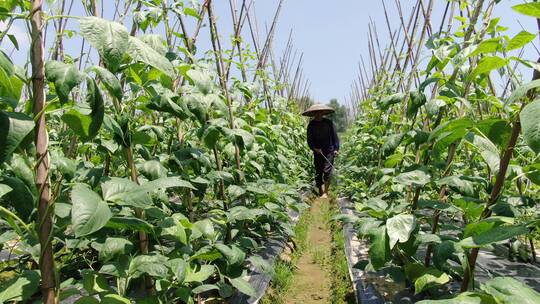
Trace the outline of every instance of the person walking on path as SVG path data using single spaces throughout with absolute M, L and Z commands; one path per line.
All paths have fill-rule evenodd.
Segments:
M 315 180 L 321 198 L 327 198 L 332 174 L 334 157 L 339 154 L 340 145 L 334 124 L 330 119 L 324 117 L 325 115 L 333 113 L 334 109 L 325 105 L 319 104 L 315 104 L 306 110 L 302 115 L 312 117 L 308 125 L 307 132 L 307 140 L 309 148 L 314 152 L 314 164 L 316 173 Z

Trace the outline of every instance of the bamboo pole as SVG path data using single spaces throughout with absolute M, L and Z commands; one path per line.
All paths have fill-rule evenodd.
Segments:
M 36 186 L 39 191 L 38 204 L 38 213 L 39 223 L 37 227 L 40 245 L 40 253 L 39 266 L 41 274 L 41 286 L 43 303 L 48 304 L 53 304 L 57 302 L 56 291 L 57 293 L 57 283 L 55 279 L 55 269 L 52 245 L 53 223 L 52 217 L 54 206 L 50 201 L 49 167 L 50 165 L 48 147 L 48 139 L 46 127 L 46 120 L 45 111 L 46 103 L 44 85 L 45 74 L 44 67 L 44 52 L 43 27 L 42 0 L 32 0 L 32 9 L 30 14 L 31 32 L 32 41 L 31 48 L 32 83 L 34 120 L 36 121 L 35 134 L 36 157 L 37 161 L 36 167 Z

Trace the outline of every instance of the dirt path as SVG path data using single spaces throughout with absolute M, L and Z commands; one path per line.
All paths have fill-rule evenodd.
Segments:
M 311 205 L 309 227 L 307 237 L 307 247 L 305 252 L 302 257 L 298 260 L 297 269 L 294 274 L 291 286 L 285 297 L 285 303 L 289 304 L 312 303 L 330 303 L 331 291 L 331 284 L 326 265 L 331 253 L 331 236 L 324 219 L 324 212 L 321 208 L 322 204 L 329 204 L 329 199 L 315 199 Z

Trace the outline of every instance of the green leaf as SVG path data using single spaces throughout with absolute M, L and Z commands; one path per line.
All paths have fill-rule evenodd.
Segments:
M 497 302 L 489 295 L 473 292 L 464 292 L 455 297 L 450 299 L 432 300 L 425 300 L 417 302 L 419 304 L 496 304 Z
M 130 180 L 126 178 L 121 178 L 113 177 L 109 180 L 101 184 L 102 191 L 104 200 L 123 205 L 144 209 L 151 207 L 153 202 L 152 199 L 145 189 Z
M 394 152 L 394 151 L 400 144 L 405 134 L 393 134 L 386 137 L 384 142 L 381 148 L 385 155 L 389 154 Z
M 112 216 L 112 214 L 106 202 L 103 201 L 98 194 L 94 192 L 86 186 L 82 184 L 78 184 L 73 187 L 71 194 L 72 206 L 72 222 L 76 237 L 88 235 L 99 230 L 104 227 Z
M 495 175 L 499 172 L 500 158 L 500 152 L 498 148 L 487 138 L 475 134 L 471 132 L 464 138 L 469 142 L 476 148 L 477 148 L 486 163 L 491 171 L 491 174 Z
M 445 273 L 439 270 L 435 269 L 429 269 L 428 271 L 415 280 L 415 294 L 421 293 L 423 291 L 432 287 L 446 284 L 450 281 L 450 277 Z
M 122 238 L 108 237 L 98 250 L 99 252 L 99 258 L 104 261 L 107 261 L 113 259 L 118 256 L 124 254 L 128 254 L 133 248 L 133 243 L 126 239 Z
M 214 148 L 216 144 L 219 139 L 221 132 L 219 128 L 215 126 L 209 125 L 204 130 L 202 136 L 202 138 L 205 144 L 208 148 Z
M 516 236 L 526 234 L 530 232 L 527 227 L 519 225 L 510 226 L 506 225 L 498 226 L 479 234 L 475 236 L 469 237 L 460 241 L 460 245 L 465 248 L 477 248 L 504 241 Z
M 472 73 L 470 77 L 474 78 L 475 77 L 482 74 L 486 74 L 492 71 L 492 70 L 501 68 L 507 65 L 508 64 L 508 60 L 501 58 L 497 56 L 485 56 L 487 57 L 483 57 L 479 60 L 478 64 Z
M 132 302 L 128 299 L 121 296 L 117 294 L 108 294 L 104 296 L 103 295 L 101 302 L 101 304 L 131 304 Z
M 33 193 L 29 188 L 20 178 L 14 177 L 4 177 L 1 181 L 12 189 L 14 189 L 5 195 L 3 200 L 7 202 L 10 206 L 14 208 L 22 219 L 26 219 L 30 218 L 31 214 L 35 209 L 35 204 L 36 200 Z
M 92 120 L 90 116 L 82 113 L 75 109 L 71 109 L 64 113 L 61 118 L 76 135 L 84 139 L 89 137 L 89 131 Z
M 154 255 L 139 255 L 133 258 L 130 263 L 129 269 L 129 273 L 135 278 L 139 277 L 144 274 L 147 274 L 153 277 L 160 278 L 165 278 L 168 276 L 167 259 L 166 257 L 158 254 Z
M 386 223 L 386 228 L 389 238 L 389 245 L 391 250 L 397 242 L 404 243 L 408 241 L 412 232 L 413 232 L 416 227 L 416 219 L 414 215 L 408 214 L 400 214 L 388 219 Z
M 509 140 L 511 133 L 511 129 L 510 123 L 506 120 L 493 118 L 480 121 L 474 126 L 494 144 L 501 149 L 505 148 Z
M 192 291 L 194 294 L 198 294 L 212 290 L 218 290 L 219 288 L 217 285 L 213 284 L 203 284 L 193 289 Z
M 151 160 L 144 162 L 142 166 L 140 168 L 140 172 L 144 174 L 145 176 L 151 180 L 155 180 L 164 177 L 168 176 L 167 175 L 168 170 L 164 167 L 160 161 L 156 160 Z
M 183 283 L 188 269 L 188 265 L 186 261 L 180 258 L 175 258 L 177 259 L 173 259 L 169 260 L 167 264 L 173 273 L 177 280 L 181 283 Z
M 87 85 L 86 102 L 90 107 L 91 111 L 90 115 L 92 119 L 88 129 L 88 135 L 85 139 L 92 139 L 97 135 L 102 124 L 103 123 L 105 110 L 102 96 L 100 91 L 94 79 L 88 78 L 87 81 Z
M 531 33 L 524 30 L 520 32 L 509 41 L 506 47 L 506 51 L 509 51 L 521 48 L 532 41 L 536 38 L 536 35 Z
M 496 53 L 500 46 L 500 38 L 496 37 L 498 38 L 495 38 L 487 39 L 479 43 L 477 47 L 469 56 L 471 57 L 476 56 L 480 54 L 491 53 Z
M 129 39 L 129 45 L 128 52 L 131 57 L 135 61 L 142 62 L 155 68 L 161 71 L 167 75 L 171 77 L 175 76 L 174 68 L 170 61 L 165 57 L 157 52 L 151 47 L 147 44 L 138 38 L 130 36 Z
M 67 64 L 59 61 L 48 61 L 45 65 L 45 73 L 48 81 L 54 82 L 55 88 L 61 103 L 64 104 L 69 100 L 69 95 L 72 89 L 79 84 L 82 80 L 82 76 L 75 65 L 71 64 Z
M 6 194 L 12 191 L 13 189 L 7 185 L 3 184 L 0 184 L 0 198 Z
M 519 281 L 510 277 L 495 277 L 481 286 L 481 289 L 495 298 L 498 303 L 505 304 L 521 303 L 522 304 L 533 304 L 540 303 L 540 293 L 531 288 Z
M 38 291 L 40 280 L 40 276 L 38 271 L 32 270 L 26 270 L 21 274 L 17 275 L 13 278 L 6 282 L 2 282 L 2 286 L 0 289 L 0 303 L 16 301 L 24 301 L 28 300 Z
M 512 7 L 513 10 L 524 15 L 531 16 L 531 17 L 540 18 L 540 3 L 536 2 L 531 2 L 529 3 L 525 3 L 516 5 Z
M 245 254 L 241 249 L 234 245 L 228 246 L 224 244 L 216 244 L 215 246 L 227 260 L 230 265 L 235 265 L 242 264 L 245 260 L 246 255 Z
M 540 153 L 540 120 L 537 118 L 540 117 L 540 99 L 538 99 L 533 102 L 529 104 L 524 107 L 520 114 L 520 118 L 522 129 L 523 136 L 528 146 L 536 153 Z
M 235 278 L 233 279 L 229 279 L 232 285 L 241 292 L 251 297 L 255 297 L 256 296 L 256 292 L 252 285 L 248 282 L 242 278 Z
M 371 246 L 369 250 L 369 255 L 370 261 L 374 269 L 377 270 L 385 265 L 391 258 L 391 252 L 389 244 L 389 239 L 387 236 L 386 227 L 382 226 L 371 230 Z
M 163 177 L 146 183 L 140 186 L 145 190 L 149 192 L 152 192 L 158 189 L 179 188 L 185 188 L 195 190 L 197 190 L 190 182 L 183 180 L 179 177 Z
M 211 275 L 213 275 L 215 271 L 215 267 L 212 265 L 201 265 L 199 271 L 193 272 L 189 270 L 185 277 L 184 281 L 185 283 L 194 282 L 203 282 L 208 279 Z
M 149 233 L 153 233 L 153 226 L 147 222 L 143 220 L 133 217 L 129 217 L 123 216 L 125 217 L 112 217 L 107 223 L 105 227 L 115 229 L 124 229 L 136 231 L 143 231 Z
M 412 118 L 413 118 L 416 113 L 417 113 L 419 108 L 424 105 L 427 101 L 427 99 L 424 93 L 420 91 L 414 91 L 410 93 L 410 97 L 408 102 L 407 111 L 407 117 Z
M 0 164 L 4 162 L 19 146 L 24 139 L 34 130 L 34 123 L 31 118 L 21 113 L 11 113 L 0 111 Z
M 94 66 L 91 68 L 101 80 L 103 84 L 106 88 L 111 96 L 115 98 L 119 101 L 122 101 L 123 93 L 120 82 L 116 76 L 106 69 L 99 66 Z
M 395 93 L 397 94 L 389 95 L 380 100 L 379 105 L 380 109 L 385 111 L 386 110 L 392 105 L 394 104 L 401 103 L 403 100 L 405 95 L 403 94 L 405 93 Z
M 89 269 L 82 269 L 83 281 L 83 286 L 86 291 L 90 293 L 99 293 L 106 292 L 110 291 L 110 287 L 107 282 L 104 276 Z
M 462 176 L 449 176 L 443 178 L 436 182 L 438 186 L 445 185 L 446 185 L 463 195 L 471 197 L 474 197 L 475 195 L 474 187 L 474 183 L 461 177 Z
M 242 187 L 235 185 L 230 185 L 229 187 L 228 185 L 227 192 L 228 194 L 231 199 L 234 200 L 240 197 L 246 193 L 246 190 Z
M 93 47 L 97 49 L 100 55 L 103 59 L 108 69 L 112 72 L 118 71 L 122 59 L 128 48 L 129 34 L 126 28 L 122 25 L 118 23 L 95 17 L 84 17 L 80 19 L 80 31 L 82 35 Z
M 402 173 L 394 178 L 394 182 L 408 186 L 423 186 L 430 182 L 430 176 L 423 171 L 419 170 L 416 170 L 408 172 Z
M 534 80 L 525 84 L 520 86 L 514 90 L 506 102 L 506 104 L 512 104 L 524 97 L 529 91 L 537 88 L 540 87 L 540 79 L 538 80 Z

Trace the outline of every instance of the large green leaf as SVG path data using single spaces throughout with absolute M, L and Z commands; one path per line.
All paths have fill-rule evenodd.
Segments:
M 405 93 L 397 93 L 395 94 L 386 96 L 380 100 L 379 105 L 381 109 L 382 110 L 386 111 L 390 106 L 394 104 L 401 103 L 403 100 L 405 95 L 403 94 Z
M 415 285 L 415 295 L 427 289 L 431 288 L 435 286 L 444 285 L 450 281 L 450 276 L 442 271 L 435 269 L 429 269 L 422 275 L 416 279 L 414 283 Z
M 386 223 L 386 228 L 389 238 L 389 245 L 391 250 L 397 242 L 404 243 L 408 241 L 412 232 L 413 232 L 416 226 L 416 219 L 414 215 L 408 214 L 400 214 L 388 219 Z
M 487 57 L 482 57 L 479 61 L 477 66 L 471 74 L 471 78 L 482 74 L 486 74 L 492 71 L 492 70 L 501 68 L 507 65 L 508 64 L 508 60 L 501 58 L 497 56 L 485 56 Z
M 73 228 L 76 236 L 79 237 L 87 235 L 97 231 L 104 227 L 112 216 L 112 214 L 106 202 L 101 199 L 99 195 L 83 184 L 78 184 L 74 186 L 71 194 L 72 208 L 72 212 L 71 210 Z
M 448 299 L 434 300 L 425 300 L 417 302 L 419 304 L 496 304 L 497 302 L 491 296 L 482 293 L 470 292 L 464 292 L 453 298 Z
M 540 99 L 538 99 L 524 107 L 520 114 L 521 125 L 524 138 L 529 147 L 536 153 L 540 153 L 540 120 L 537 118 L 540 117 Z
M 446 185 L 463 195 L 473 197 L 475 196 L 474 185 L 474 183 L 468 180 L 467 180 L 460 176 L 447 176 L 437 181 L 437 185 L 441 186 L 442 185 Z
M 524 226 L 518 225 L 509 226 L 507 225 L 501 225 L 503 226 L 498 226 L 474 236 L 466 238 L 460 241 L 460 245 L 465 248 L 477 248 L 504 241 L 516 236 L 526 234 L 529 232 L 528 228 Z
M 477 47 L 469 56 L 476 56 L 480 54 L 491 53 L 496 53 L 500 46 L 500 38 L 498 37 L 496 38 L 487 39 L 479 43 Z
M 153 202 L 147 191 L 137 184 L 126 178 L 111 177 L 111 179 L 101 184 L 103 199 L 106 201 L 113 202 L 122 205 L 145 209 L 151 207 Z
M 93 47 L 97 49 L 100 55 L 103 59 L 108 69 L 113 72 L 117 71 L 124 55 L 128 48 L 129 34 L 126 28 L 122 25 L 118 23 L 95 17 L 84 17 L 80 19 L 80 30 L 83 37 L 90 42 Z
M 13 190 L 6 194 L 5 193 L 4 199 L 7 203 L 17 211 L 18 215 L 24 219 L 28 219 L 32 213 L 35 209 L 35 205 L 36 199 L 33 192 L 30 189 L 22 180 L 16 177 L 2 177 L 2 182 L 8 186 L 13 189 Z
M 124 216 L 122 217 L 113 217 L 107 222 L 105 227 L 115 229 L 125 229 L 131 231 L 143 231 L 149 233 L 153 233 L 154 229 L 152 225 L 145 221 L 134 217 Z
M 103 244 L 99 244 L 98 248 L 99 254 L 99 258 L 104 261 L 107 261 L 113 259 L 118 256 L 124 254 L 128 254 L 133 248 L 133 244 L 128 240 L 124 238 L 108 237 Z
M 149 192 L 152 192 L 159 189 L 178 188 L 185 188 L 195 190 L 197 190 L 190 182 L 183 180 L 179 177 L 164 177 L 146 183 L 140 186 L 145 190 Z
M 28 300 L 38 291 L 40 280 L 40 276 L 38 271 L 32 270 L 27 270 L 11 279 L 6 282 L 2 282 L 2 286 L 0 289 L 0 303 L 16 301 L 24 301 Z
M 512 7 L 512 9 L 519 13 L 529 16 L 537 18 L 540 18 L 540 3 L 536 2 L 531 2 L 529 3 L 525 3 L 516 5 Z
M 508 98 L 506 102 L 506 104 L 512 104 L 524 97 L 530 90 L 537 89 L 540 85 L 540 79 L 537 79 L 522 85 L 516 88 Z
M 188 283 L 191 282 L 202 282 L 209 278 L 210 276 L 214 274 L 216 268 L 212 265 L 201 265 L 200 269 L 197 271 L 192 271 L 194 270 L 190 268 L 186 269 L 188 270 L 185 277 L 184 282 Z
M 407 117 L 411 118 L 415 117 L 414 116 L 418 111 L 420 107 L 424 105 L 427 101 L 427 99 L 424 93 L 420 91 L 414 91 L 410 93 L 410 97 L 408 102 L 407 111 Z
M 509 41 L 506 47 L 506 50 L 509 51 L 516 49 L 522 48 L 523 47 L 530 42 L 536 38 L 536 35 L 531 33 L 524 30 L 520 32 Z
M 106 69 L 102 67 L 98 66 L 93 66 L 92 69 L 101 80 L 103 84 L 106 88 L 112 97 L 116 98 L 118 101 L 122 101 L 123 93 L 122 88 L 120 82 L 116 76 Z
M 394 178 L 394 182 L 408 186 L 423 186 L 430 182 L 430 176 L 423 171 L 419 170 L 413 170 L 415 171 L 405 172 L 400 174 Z
M 509 140 L 511 133 L 512 128 L 510 124 L 507 120 L 492 118 L 490 119 L 486 119 L 479 122 L 474 126 L 494 144 L 501 149 L 505 148 Z
M 527 304 L 533 304 L 540 303 L 540 293 L 521 282 L 509 277 L 497 277 L 481 285 L 481 289 L 495 298 L 496 301 L 501 304 L 512 304 L 516 303 Z
M 129 44 L 128 52 L 131 57 L 136 61 L 142 62 L 151 66 L 161 71 L 171 77 L 175 76 L 174 68 L 170 61 L 165 57 L 157 52 L 151 47 L 147 44 L 138 38 L 129 36 Z
M 92 139 L 97 135 L 102 124 L 103 123 L 105 110 L 102 96 L 100 91 L 94 79 L 88 78 L 87 82 L 87 86 L 86 103 L 90 106 L 91 112 L 91 116 L 92 120 L 89 127 L 87 139 Z
M 495 175 L 499 172 L 500 158 L 500 152 L 498 148 L 489 139 L 479 135 L 475 134 L 471 132 L 464 138 L 469 142 L 476 148 L 477 148 L 480 154 L 488 166 L 491 171 L 491 174 Z
M 34 128 L 34 123 L 31 118 L 21 113 L 11 113 L 0 111 L 0 164 L 6 160 L 11 155 Z
M 53 82 L 55 86 L 56 92 L 59 98 L 61 103 L 66 103 L 69 99 L 69 94 L 73 88 L 81 82 L 83 78 L 81 74 L 78 70 L 76 66 L 72 64 L 68 64 L 58 61 L 48 61 L 45 65 L 45 73 L 48 81 Z
M 62 115 L 62 120 L 79 136 L 86 140 L 93 139 L 98 133 L 103 123 L 105 111 L 103 99 L 98 87 L 94 79 L 87 77 L 87 90 L 85 100 L 87 104 L 77 105 Z
M 248 282 L 242 278 L 233 278 L 235 279 L 230 279 L 231 284 L 241 292 L 251 297 L 255 297 L 256 296 L 256 292 L 252 285 Z
M 129 268 L 129 272 L 134 278 L 139 277 L 143 274 L 147 274 L 153 277 L 160 278 L 166 278 L 168 273 L 167 261 L 167 257 L 157 254 L 153 255 L 139 255 L 132 259 Z
M 224 244 L 216 244 L 215 246 L 227 260 L 229 264 L 234 265 L 240 264 L 244 262 L 245 260 L 245 252 L 238 247 L 234 245 L 228 246 Z
M 369 255 L 370 261 L 374 269 L 376 270 L 384 266 L 391 258 L 391 252 L 389 244 L 389 239 L 387 236 L 386 227 L 382 226 L 371 230 L 371 246 L 369 250 Z

